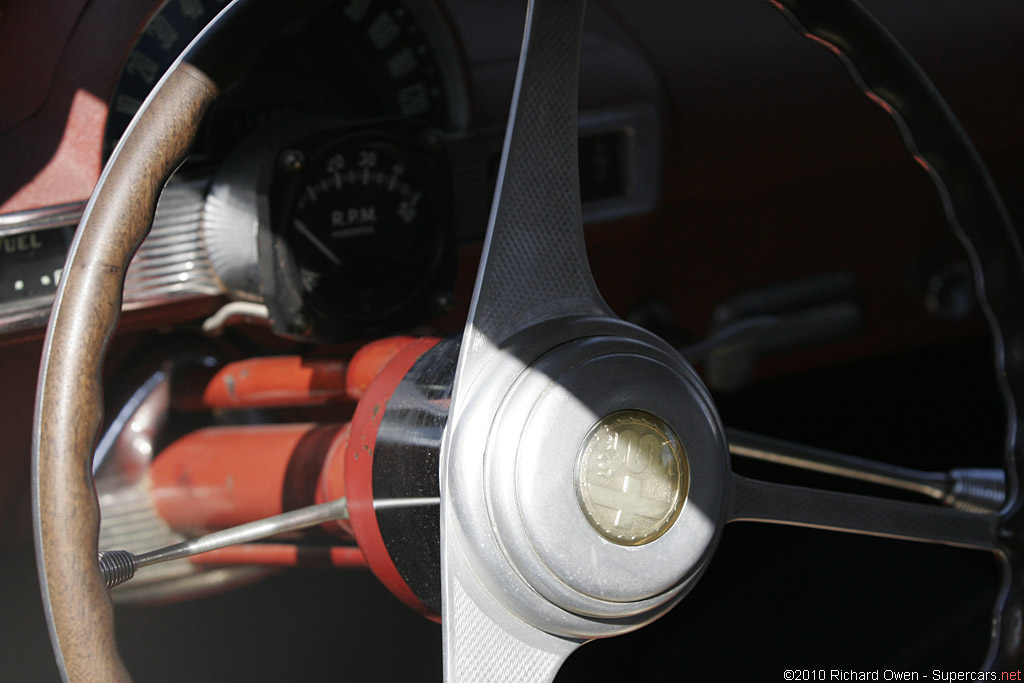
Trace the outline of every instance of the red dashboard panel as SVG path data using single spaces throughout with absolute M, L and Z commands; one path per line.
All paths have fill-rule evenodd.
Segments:
M 5 172 L 0 177 L 0 213 L 52 205 L 87 199 L 100 173 L 103 126 L 106 120 L 107 102 L 126 54 L 154 7 L 143 3 L 121 3 L 109 0 L 70 3 L 14 1 L 5 5 L 0 28 L 0 86 L 3 90 L 5 106 L 0 112 L 0 159 L 4 159 Z

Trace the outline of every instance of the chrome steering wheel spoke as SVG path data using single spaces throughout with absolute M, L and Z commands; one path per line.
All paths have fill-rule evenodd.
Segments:
M 581 313 L 609 314 L 591 277 L 584 244 L 579 193 L 577 150 L 577 112 L 579 51 L 585 1 L 531 0 L 527 12 L 523 43 L 493 205 L 458 364 L 449 417 L 441 455 L 441 548 L 445 681 L 549 681 L 580 641 L 554 635 L 523 622 L 499 603 L 484 586 L 466 555 L 480 552 L 460 528 L 478 523 L 455 490 L 460 487 L 454 480 L 466 469 L 458 460 L 480 459 L 482 454 L 453 448 L 455 425 L 468 423 L 470 385 L 514 332 L 544 321 Z
M 475 346 L 485 339 L 495 348 L 516 332 L 546 320 L 581 315 L 611 316 L 592 279 L 584 243 L 579 188 L 577 137 L 578 66 L 585 0 L 532 0 L 528 6 L 523 43 L 492 208 L 467 323 L 464 350 L 460 356 L 459 376 L 473 376 L 486 356 Z
M 723 433 L 703 385 L 678 353 L 659 339 L 616 318 L 601 299 L 589 269 L 582 231 L 577 158 L 577 83 L 584 0 L 531 0 L 495 198 L 459 359 L 441 455 L 441 553 L 445 675 L 447 681 L 546 681 L 552 679 L 566 656 L 585 640 L 639 628 L 673 606 L 704 569 L 724 523 L 727 462 Z M 672 429 L 686 431 L 687 445 L 651 464 Z M 607 439 L 634 443 L 625 460 L 604 449 Z M 690 475 L 701 478 L 703 487 L 683 504 Z M 653 529 L 636 530 L 644 514 L 660 517 Z M 579 465 L 589 449 L 597 452 L 594 466 Z M 595 508 L 614 519 L 586 521 Z M 691 399 L 681 407 L 668 398 L 680 392 Z M 586 508 L 590 493 L 601 501 Z

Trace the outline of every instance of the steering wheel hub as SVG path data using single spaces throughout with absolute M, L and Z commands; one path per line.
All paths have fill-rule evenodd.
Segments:
M 619 321 L 605 320 L 592 333 L 563 341 L 525 365 L 522 337 L 494 359 L 473 382 L 471 414 L 494 411 L 489 430 L 455 428 L 459 447 L 483 453 L 483 457 L 460 459 L 457 498 L 466 505 L 459 528 L 476 548 L 490 548 L 473 563 L 476 574 L 513 613 L 540 628 L 572 637 L 604 635 L 633 629 L 659 616 L 692 587 L 709 561 L 726 519 L 729 463 L 722 428 L 708 394 L 692 369 L 678 354 L 645 332 Z M 573 320 L 560 326 L 572 330 Z M 507 590 L 518 583 L 524 590 Z

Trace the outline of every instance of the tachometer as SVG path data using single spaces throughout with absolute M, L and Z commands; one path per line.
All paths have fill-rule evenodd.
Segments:
M 454 239 L 450 185 L 442 154 L 431 154 L 430 133 L 412 125 L 395 123 L 377 124 L 368 130 L 312 136 L 282 152 L 272 193 L 274 272 L 264 271 L 264 277 L 276 278 L 274 302 L 270 302 L 273 321 L 293 321 L 297 314 L 302 318 L 290 333 L 307 328 L 313 336 L 343 337 L 355 330 L 394 329 L 434 313 L 448 300 L 453 272 Z M 297 302 L 291 311 L 289 301 Z

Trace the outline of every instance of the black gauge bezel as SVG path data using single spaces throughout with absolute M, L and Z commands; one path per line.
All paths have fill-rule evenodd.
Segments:
M 425 201 L 421 210 L 429 215 L 422 222 L 433 230 L 424 258 L 416 260 L 416 281 L 402 296 L 385 307 L 369 311 L 339 305 L 310 290 L 303 269 L 297 261 L 292 243 L 291 218 L 296 197 L 308 180 L 307 173 L 290 171 L 279 163 L 274 167 L 265 208 L 271 229 L 261 231 L 259 236 L 260 272 L 264 298 L 269 308 L 272 328 L 278 334 L 306 341 L 340 341 L 362 336 L 395 332 L 426 321 L 441 312 L 450 299 L 455 277 L 457 242 L 454 219 L 452 182 L 444 149 L 438 144 L 439 134 L 431 127 L 404 120 L 383 121 L 375 120 L 362 125 L 322 128 L 293 141 L 279 150 L 279 157 L 297 152 L 311 165 L 337 149 L 385 148 L 405 156 L 408 166 L 415 169 Z

